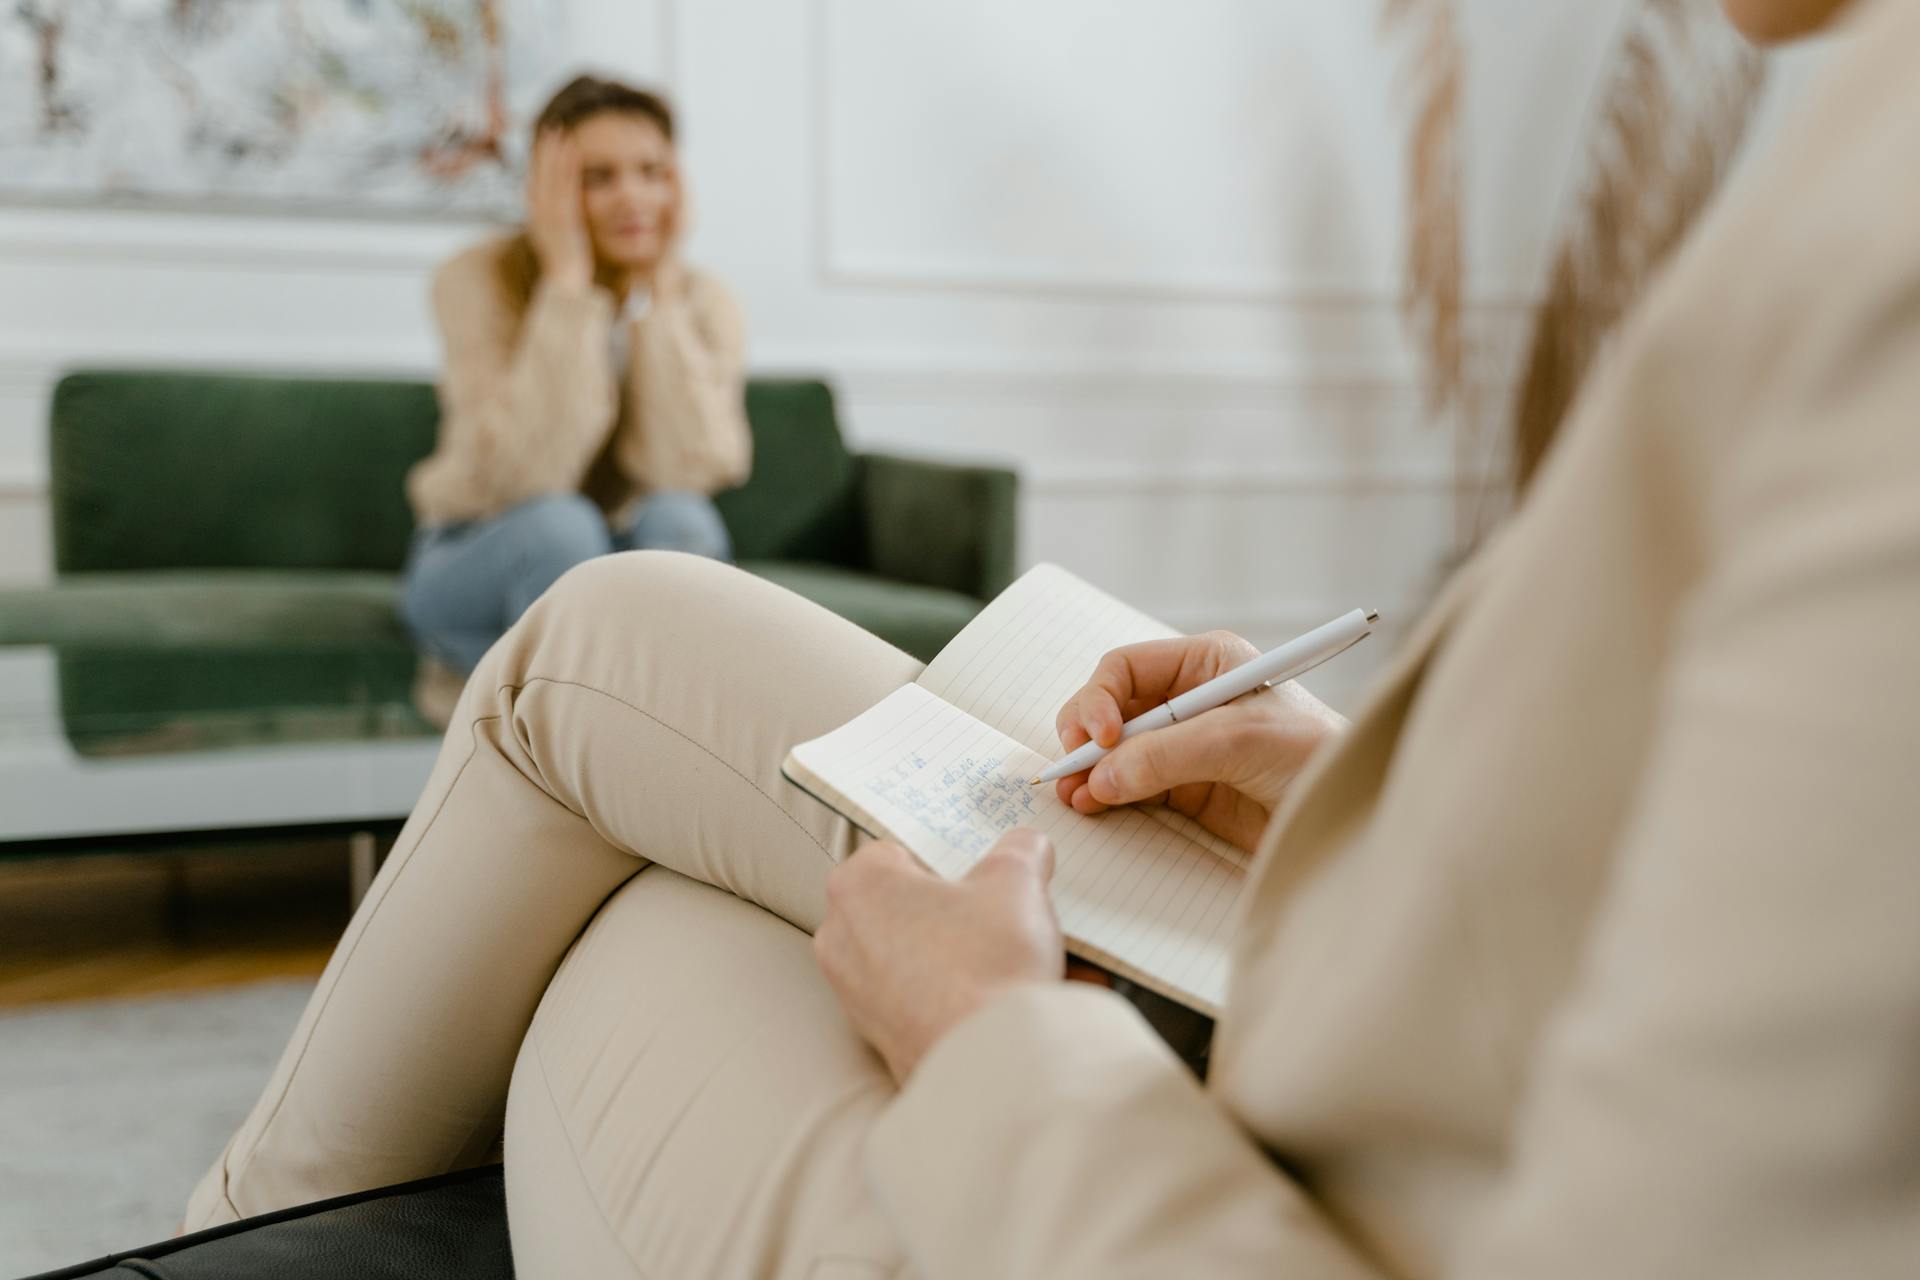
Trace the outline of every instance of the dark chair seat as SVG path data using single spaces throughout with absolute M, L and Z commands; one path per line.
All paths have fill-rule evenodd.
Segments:
M 508 1235 L 502 1167 L 498 1164 L 331 1199 L 241 1221 L 44 1274 L 27 1280 L 373 1280 L 511 1280 L 514 1274 Z

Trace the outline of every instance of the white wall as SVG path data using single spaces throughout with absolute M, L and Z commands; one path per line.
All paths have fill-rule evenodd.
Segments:
M 592 66 L 666 83 L 681 105 L 697 221 L 690 254 L 729 279 L 750 309 L 757 369 L 826 371 L 840 387 L 846 427 L 859 443 L 932 454 L 1015 460 L 1025 476 L 1023 557 L 1056 559 L 1181 627 L 1231 626 L 1264 640 L 1365 602 L 1402 617 L 1419 602 L 1477 492 L 1478 467 L 1460 465 L 1452 431 L 1424 424 L 1397 315 L 1404 101 L 1371 4 L 1305 0 L 969 0 L 569 0 L 563 38 Z M 59 369 L 86 362 L 430 373 L 436 352 L 422 297 L 426 271 L 477 230 L 460 225 L 0 208 L 0 581 L 36 580 L 50 572 L 43 497 L 45 397 Z M 1481 391 L 1491 409 L 1504 408 L 1512 342 L 1568 185 L 1591 80 L 1612 36 L 1621 1 L 1476 0 L 1470 7 L 1470 297 L 1491 352 Z M 1337 697 L 1385 654 L 1384 645 L 1324 681 Z

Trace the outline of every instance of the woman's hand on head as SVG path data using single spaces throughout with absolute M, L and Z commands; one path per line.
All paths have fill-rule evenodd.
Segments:
M 528 183 L 528 232 L 544 277 L 555 282 L 585 288 L 593 282 L 594 256 L 584 213 L 580 158 L 576 142 L 562 130 L 550 129 L 542 133 L 534 145 Z
M 1123 804 L 1163 803 L 1251 853 L 1286 788 L 1315 749 L 1345 728 L 1345 720 L 1294 682 L 1259 690 L 1179 724 L 1120 739 L 1122 723 L 1259 655 L 1257 648 L 1236 634 L 1219 631 L 1126 646 L 1105 654 L 1088 683 L 1069 698 L 1055 724 L 1063 749 L 1070 752 L 1092 739 L 1114 749 L 1092 769 L 1058 780 L 1057 796 L 1080 813 L 1092 815 Z

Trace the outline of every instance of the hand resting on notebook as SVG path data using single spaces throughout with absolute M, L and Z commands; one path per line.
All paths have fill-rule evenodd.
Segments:
M 1121 744 L 1092 769 L 1058 780 L 1055 794 L 1081 814 L 1094 815 L 1119 804 L 1164 803 L 1250 854 L 1286 788 L 1316 748 L 1345 728 L 1346 721 L 1294 681 L 1257 691 L 1186 722 L 1138 735 Z M 1108 747 L 1119 741 L 1122 723 L 1259 655 L 1257 647 L 1226 630 L 1122 646 L 1103 655 L 1088 683 L 1072 694 L 1055 719 L 1062 749 L 1070 751 L 1093 739 Z
M 1046 890 L 1054 865 L 1052 844 L 1040 833 L 1019 828 L 1007 833 L 962 879 L 948 880 L 929 870 L 900 845 L 870 840 L 832 871 L 827 884 L 828 912 L 813 941 L 816 958 L 858 1032 L 876 1048 L 897 1081 L 904 1083 L 926 1051 L 949 1030 L 1000 992 L 1023 983 L 1057 981 L 1063 976 L 1065 956 L 1060 927 Z
M 903 1084 L 932 1045 L 996 994 L 1021 983 L 1057 981 L 1063 976 L 1062 934 L 1048 891 L 1055 852 L 1042 833 L 1015 827 L 957 879 L 943 878 L 892 840 L 869 841 L 832 873 L 828 883 L 828 912 L 813 941 L 819 962 L 855 1025 Z M 1140 735 L 1123 743 L 1091 771 L 1060 780 L 1059 798 L 1089 817 L 1117 805 L 1163 802 L 1250 853 L 1281 795 L 1314 750 L 1344 728 L 1344 719 L 1292 682 L 1257 692 L 1186 722 Z M 1118 739 L 1122 721 L 1257 656 L 1255 646 L 1228 632 L 1131 643 L 1105 652 L 1088 682 L 1070 695 L 1055 721 L 1061 744 L 1070 751 L 1095 735 L 1105 745 Z

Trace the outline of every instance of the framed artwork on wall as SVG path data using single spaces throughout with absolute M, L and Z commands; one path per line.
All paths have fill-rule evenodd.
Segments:
M 527 121 L 565 72 L 565 0 L 13 0 L 0 8 L 0 202 L 242 209 L 293 213 L 497 217 L 517 209 Z

